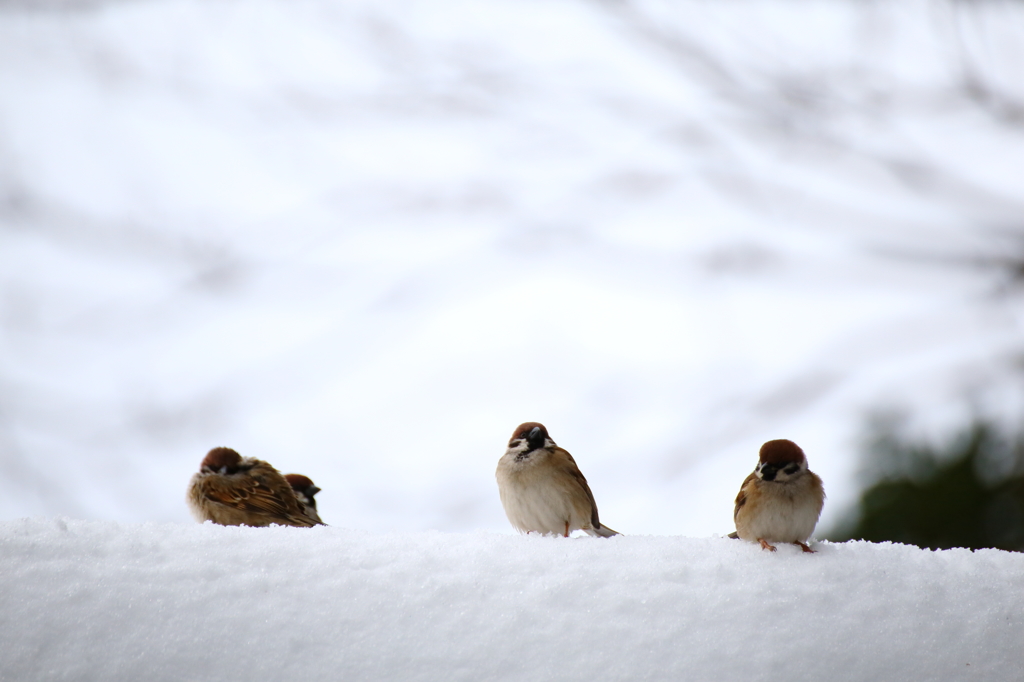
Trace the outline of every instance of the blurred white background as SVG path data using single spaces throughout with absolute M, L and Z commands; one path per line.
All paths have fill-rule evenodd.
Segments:
M 575 456 L 595 492 L 603 521 L 623 533 L 704 535 L 732 531 L 732 501 L 763 440 L 788 436 L 802 445 L 829 492 L 822 528 L 834 523 L 856 495 L 857 446 L 868 414 L 881 409 L 907 409 L 927 433 L 957 427 L 971 411 L 1020 418 L 1024 345 L 1024 2 L 834 0 L 721 2 L 290 0 L 147 0 L 6 2 L 0 11 L 0 518 L 55 514 L 125 521 L 187 521 L 184 488 L 208 448 L 221 444 L 314 478 L 323 519 L 333 525 L 371 530 L 511 531 L 498 502 L 493 470 L 516 424 L 536 419 Z

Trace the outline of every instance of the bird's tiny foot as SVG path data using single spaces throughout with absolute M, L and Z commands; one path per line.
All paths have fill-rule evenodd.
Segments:
M 565 528 L 564 537 L 569 537 L 569 521 L 565 521 Z
M 774 552 L 776 551 L 776 547 L 768 543 L 765 539 L 759 537 L 758 541 L 763 549 L 766 549 L 770 551 Z
M 793 544 L 795 544 L 799 545 L 804 553 L 816 553 L 815 550 L 811 549 L 808 545 L 802 542 L 797 542 Z

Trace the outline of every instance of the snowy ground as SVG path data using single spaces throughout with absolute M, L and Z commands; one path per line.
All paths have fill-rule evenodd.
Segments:
M 915 1 L 614 2 L 495 0 L 467 4 L 382 0 L 169 0 L 8 2 L 0 3 L 0 418 L 0 518 L 55 514 L 129 522 L 186 520 L 183 489 L 206 449 L 225 444 L 315 479 L 328 523 L 378 532 L 508 530 L 493 483 L 493 468 L 516 424 L 539 419 L 579 461 L 609 525 L 623 532 L 702 536 L 731 531 L 732 500 L 764 440 L 786 436 L 802 444 L 829 491 L 825 525 L 852 499 L 857 436 L 866 410 L 907 405 L 931 433 L 957 428 L 973 406 L 1019 417 L 1024 311 L 1013 277 L 1024 205 L 1024 3 Z
M 1024 672 L 1024 555 L 992 550 L 931 552 L 900 545 L 819 544 L 815 556 L 784 546 L 774 556 L 751 544 L 725 538 L 631 537 L 571 539 L 429 532 L 380 535 L 331 527 L 250 529 L 178 524 L 131 524 L 35 519 L 0 523 L 0 678 L 5 682 L 65 680 L 391 680 L 715 680 L 723 682 L 766 680 L 983 680 L 987 682 L 1017 680 Z

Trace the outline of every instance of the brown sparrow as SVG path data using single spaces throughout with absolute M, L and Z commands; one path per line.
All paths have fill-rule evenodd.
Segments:
M 284 477 L 289 484 L 298 501 L 303 505 L 306 515 L 322 524 L 322 522 L 318 514 L 316 504 L 314 497 L 321 489 L 315 485 L 308 477 L 300 474 L 286 474 Z
M 585 478 L 568 452 L 555 444 L 542 424 L 527 421 L 516 429 L 503 456 L 499 460 L 496 475 L 501 501 L 509 521 L 519 531 L 524 533 L 535 532 L 567 536 L 574 530 L 580 529 L 593 536 L 610 537 L 619 533 L 600 523 L 595 500 Z
M 194 517 L 201 523 L 208 520 L 220 525 L 268 526 L 274 524 L 307 527 L 318 525 L 320 520 L 308 515 L 283 476 L 268 463 L 252 458 L 243 458 L 231 448 L 218 447 L 209 451 L 202 462 L 199 472 L 193 475 L 188 488 L 187 502 Z
M 743 483 L 735 501 L 734 518 L 737 531 L 729 536 L 759 542 L 763 549 L 777 551 L 770 542 L 781 542 L 797 544 L 806 552 L 814 552 L 805 542 L 814 530 L 823 506 L 825 495 L 821 479 L 807 468 L 806 458 L 801 448 L 789 440 L 781 439 L 766 442 L 761 448 L 758 465 Z

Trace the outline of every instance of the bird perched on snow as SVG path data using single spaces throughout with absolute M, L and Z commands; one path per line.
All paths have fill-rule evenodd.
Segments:
M 308 477 L 300 474 L 286 474 L 284 477 L 289 484 L 298 501 L 303 505 L 306 515 L 318 522 L 323 524 L 318 514 L 314 497 L 321 489 L 315 485 Z
M 806 543 L 815 528 L 823 506 L 825 495 L 821 479 L 807 468 L 806 458 L 802 449 L 790 440 L 781 439 L 766 442 L 761 448 L 758 465 L 743 483 L 735 501 L 734 518 L 737 531 L 730 536 L 760 543 L 763 549 L 777 551 L 771 542 L 797 543 L 805 552 L 813 552 Z
M 535 532 L 567 536 L 574 530 L 582 530 L 592 536 L 609 537 L 619 533 L 600 523 L 596 502 L 585 478 L 571 455 L 552 440 L 543 424 L 528 422 L 519 426 L 513 434 L 506 451 L 499 461 L 496 474 L 500 498 L 508 519 L 517 530 L 524 533 Z
M 220 525 L 268 526 L 273 524 L 308 527 L 320 524 L 319 519 L 309 516 L 284 477 L 268 463 L 254 458 L 243 458 L 231 448 L 218 447 L 209 451 L 202 462 L 199 472 L 193 475 L 188 488 L 187 502 L 193 515 L 200 523 L 208 520 Z

